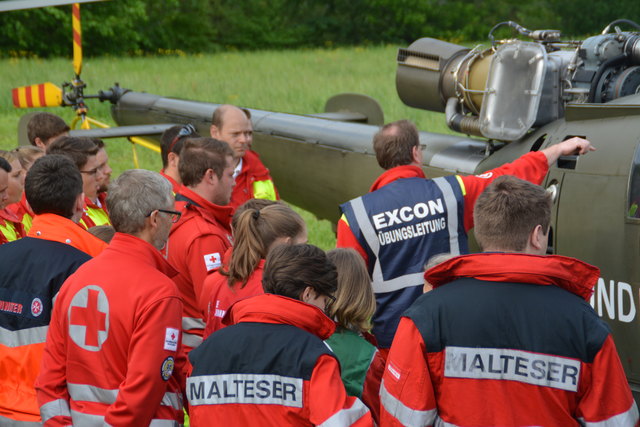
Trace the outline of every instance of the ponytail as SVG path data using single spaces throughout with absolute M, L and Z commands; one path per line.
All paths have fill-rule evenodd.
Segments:
M 260 209 L 247 209 L 239 215 L 234 230 L 234 243 L 231 260 L 227 271 L 221 268 L 221 274 L 228 276 L 228 285 L 232 288 L 239 282 L 242 289 L 247 283 L 250 276 L 255 270 L 262 259 L 266 257 L 274 242 L 279 238 L 289 238 L 293 239 L 305 231 L 305 224 L 300 215 L 284 204 L 276 203 Z

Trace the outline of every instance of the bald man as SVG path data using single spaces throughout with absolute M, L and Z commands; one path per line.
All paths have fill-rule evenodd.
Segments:
M 230 204 L 234 210 L 248 200 L 255 198 L 274 200 L 279 199 L 277 191 L 268 170 L 261 161 L 257 153 L 251 150 L 252 138 L 253 131 L 250 112 L 231 105 L 222 105 L 214 111 L 210 133 L 212 137 L 228 143 L 234 153 L 234 171 L 235 185 Z

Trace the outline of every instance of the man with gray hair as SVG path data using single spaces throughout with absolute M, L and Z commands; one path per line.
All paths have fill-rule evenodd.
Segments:
M 173 210 L 171 184 L 157 173 L 143 170 L 130 170 L 123 173 L 109 188 L 108 201 L 113 225 L 116 233 L 109 247 L 99 256 L 85 264 L 66 281 L 56 301 L 44 353 L 41 373 L 36 382 L 37 395 L 43 422 L 64 425 L 148 425 L 152 423 L 183 423 L 182 393 L 184 381 L 182 369 L 185 361 L 180 338 L 182 303 L 175 285 L 171 279 L 175 272 L 158 251 L 166 244 L 172 223 L 180 218 L 180 213 Z

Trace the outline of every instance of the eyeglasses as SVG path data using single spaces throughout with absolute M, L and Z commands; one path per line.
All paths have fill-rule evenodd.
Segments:
M 171 143 L 168 151 L 169 153 L 173 152 L 173 150 L 178 141 L 183 137 L 190 136 L 196 134 L 197 132 L 195 128 L 192 124 L 186 124 L 180 129 L 178 133 L 174 138 Z
M 330 300 L 325 304 L 328 305 L 332 304 L 336 302 L 336 297 L 332 295 L 327 294 L 323 295 Z
M 148 214 L 145 216 L 148 217 L 155 211 L 165 213 L 170 215 L 171 221 L 172 223 L 176 223 L 180 219 L 181 215 L 181 212 L 170 210 L 161 209 L 157 209 L 153 211 L 152 211 Z
M 93 175 L 95 176 L 102 167 L 100 166 L 97 167 L 88 171 L 82 171 L 81 169 L 80 173 L 89 175 Z

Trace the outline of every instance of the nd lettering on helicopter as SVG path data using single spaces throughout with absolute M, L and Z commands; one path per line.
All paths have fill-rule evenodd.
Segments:
M 581 40 L 563 40 L 560 30 L 529 30 L 511 21 L 498 24 L 489 34 L 490 46 L 470 48 L 430 38 L 421 38 L 397 52 L 396 90 L 401 100 L 409 107 L 444 113 L 443 119 L 457 135 L 446 135 L 422 131 L 419 136 L 423 149 L 423 169 L 430 178 L 454 174 L 481 174 L 531 151 L 541 150 L 578 134 L 588 139 L 599 150 L 585 157 L 566 156 L 551 167 L 543 183 L 554 195 L 549 252 L 575 257 L 600 267 L 602 275 L 591 302 L 597 313 L 610 324 L 629 382 L 636 393 L 640 393 L 640 326 L 637 321 L 636 295 L 640 297 L 640 220 L 639 215 L 640 191 L 640 24 L 622 18 L 607 25 L 600 34 Z M 371 139 L 385 119 L 378 102 L 363 95 L 341 94 L 328 100 L 324 113 L 299 115 L 252 109 L 253 148 L 269 168 L 283 199 L 326 219 L 338 221 L 337 206 L 363 194 L 381 171 L 371 151 Z M 208 134 L 212 114 L 221 104 L 190 101 L 126 89 L 117 85 L 87 96 L 77 66 L 73 82 L 44 99 L 47 106 L 59 105 L 75 107 L 84 128 L 90 127 L 85 100 L 95 98 L 112 104 L 112 117 L 120 127 L 111 129 L 83 129 L 71 133 L 101 137 L 132 136 L 145 146 L 157 150 L 158 135 L 170 125 L 192 123 L 203 136 Z M 435 204 L 384 213 L 374 219 L 377 230 L 388 232 L 387 227 L 401 225 L 408 218 L 425 214 L 425 221 L 438 220 L 437 200 Z M 403 239 L 447 224 L 425 223 L 419 228 L 406 229 L 393 237 Z M 494 39 L 495 28 L 510 27 L 520 38 Z M 27 102 L 20 102 L 19 88 L 16 107 L 28 107 Z

